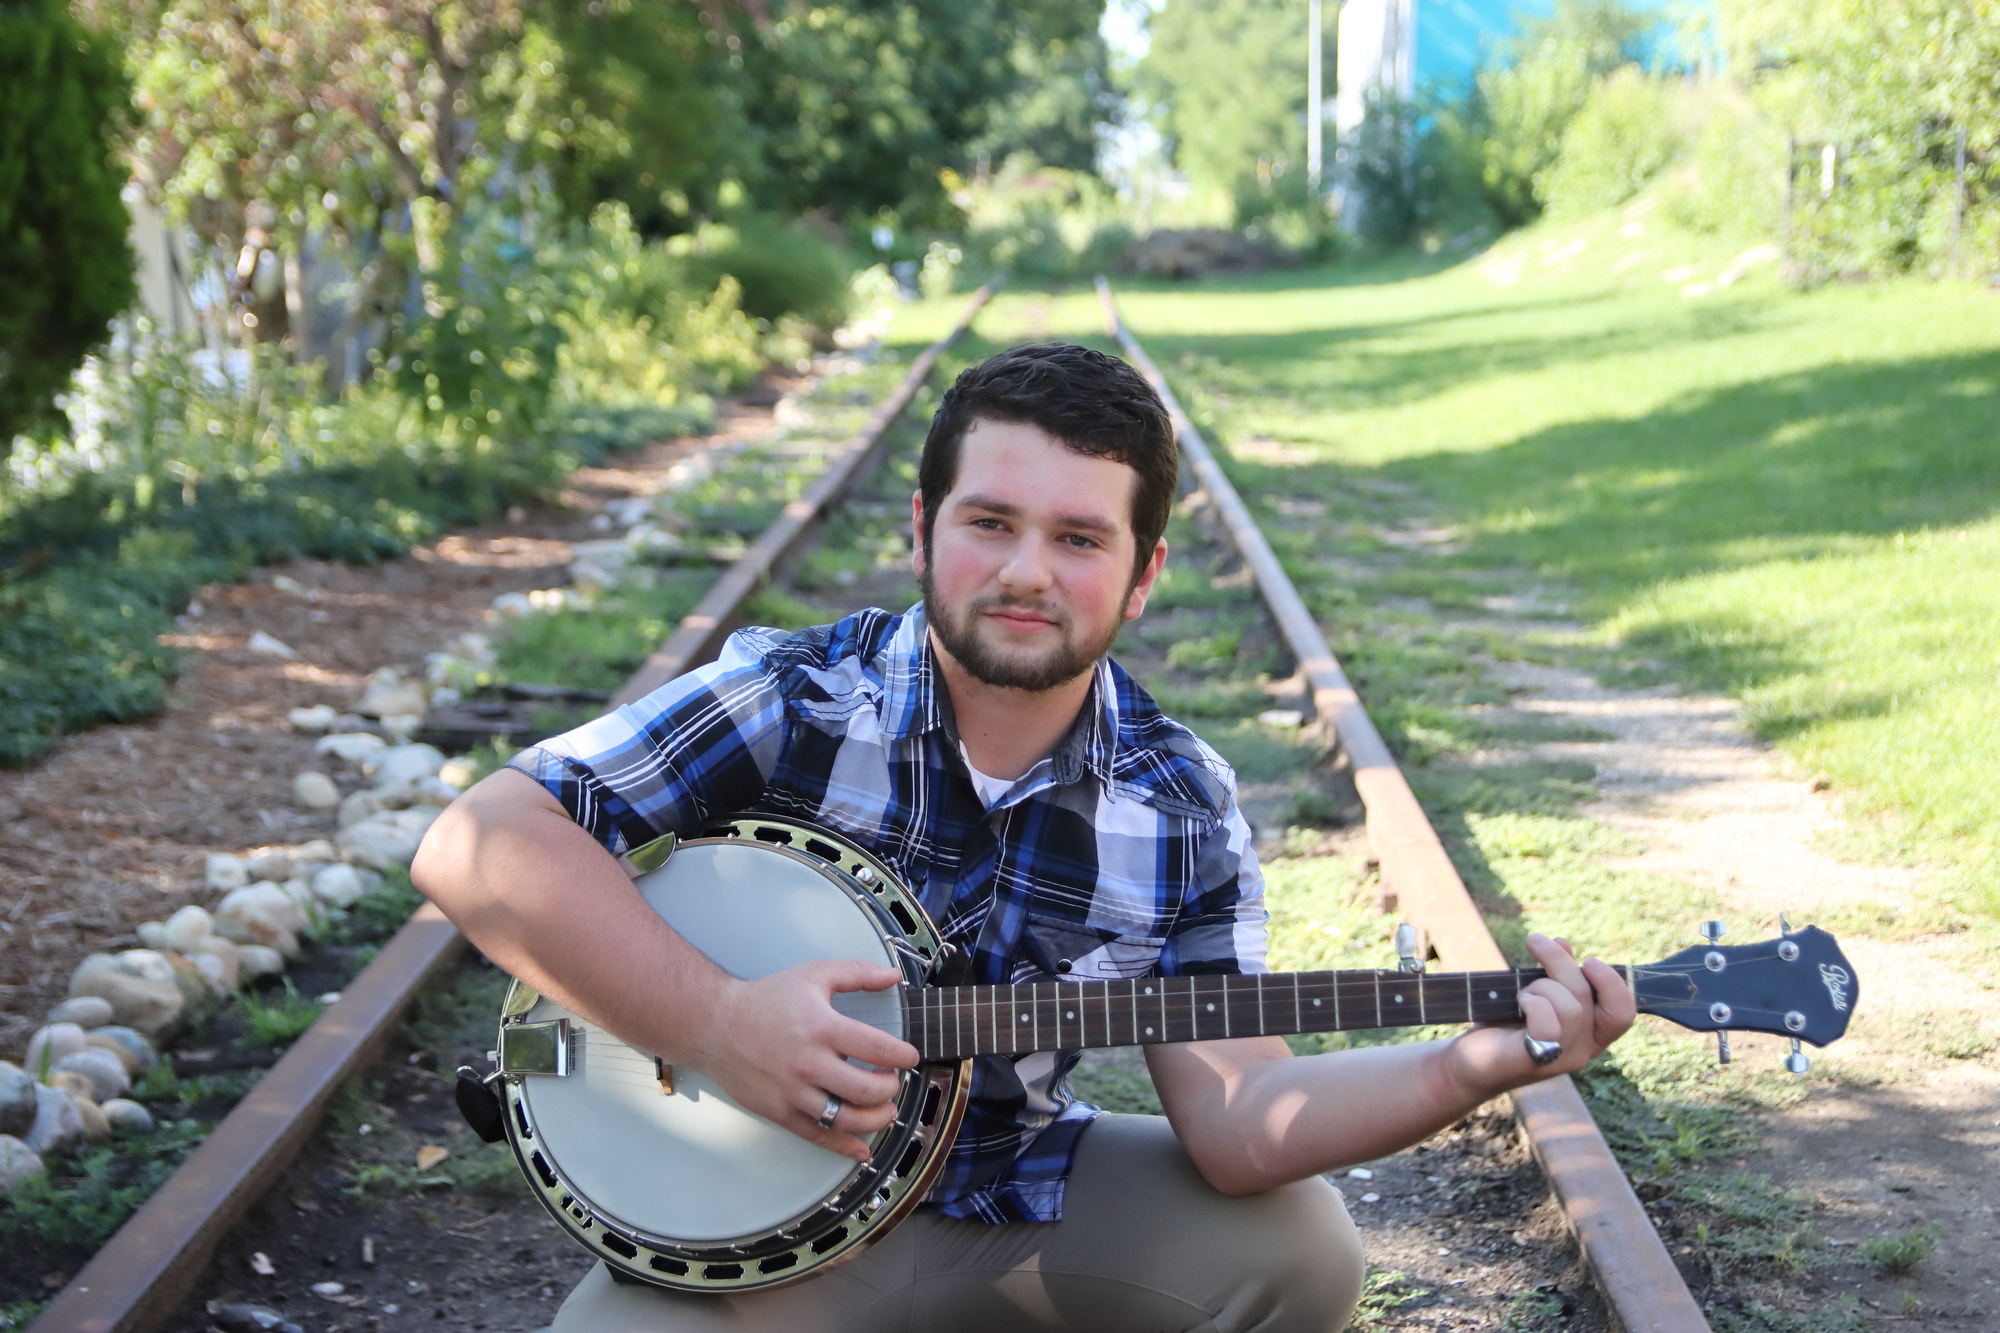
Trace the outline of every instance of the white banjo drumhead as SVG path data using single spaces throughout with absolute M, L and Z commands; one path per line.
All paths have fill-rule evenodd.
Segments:
M 585 1034 L 579 1060 L 566 1077 L 528 1076 L 520 1087 L 537 1135 L 533 1144 L 597 1210 L 623 1226 L 679 1241 L 717 1242 L 764 1233 L 815 1207 L 838 1189 L 858 1165 L 740 1108 L 702 1073 L 676 1065 L 673 1096 L 663 1094 L 652 1058 L 543 998 L 526 1017 L 533 1023 L 566 1016 Z M 674 851 L 666 865 L 636 882 L 644 898 L 675 930 L 733 976 L 750 979 L 815 959 L 853 959 L 893 966 L 891 953 L 871 918 L 842 887 L 804 858 L 758 843 L 729 841 L 687 843 Z M 897 989 L 836 995 L 838 1010 L 900 1037 L 903 1029 Z

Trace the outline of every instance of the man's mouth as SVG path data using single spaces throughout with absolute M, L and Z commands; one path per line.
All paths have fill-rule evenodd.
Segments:
M 984 614 L 1005 629 L 1021 633 L 1030 633 L 1055 626 L 1058 622 L 1050 616 L 1018 608 L 996 608 Z

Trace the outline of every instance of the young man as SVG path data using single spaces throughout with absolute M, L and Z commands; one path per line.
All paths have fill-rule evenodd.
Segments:
M 642 1049 L 709 1074 L 743 1106 L 832 1151 L 866 1161 L 864 1137 L 892 1119 L 893 1076 L 854 1065 L 911 1066 L 915 1049 L 833 1011 L 832 992 L 895 985 L 895 972 L 858 963 L 814 962 L 750 982 L 725 975 L 650 912 L 612 855 L 736 810 L 766 810 L 822 823 L 889 860 L 985 982 L 1263 971 L 1266 924 L 1261 879 L 1229 767 L 1104 656 L 1122 624 L 1140 615 L 1163 565 L 1179 460 L 1168 415 L 1146 382 L 1118 359 L 1068 345 L 1013 348 L 965 372 L 945 396 L 926 441 L 914 511 L 924 602 L 896 618 L 875 610 L 796 636 L 752 629 L 733 637 L 720 659 L 633 705 L 528 752 L 454 803 L 433 829 L 412 870 L 417 883 L 502 968 Z M 1323 1171 L 1390 1153 L 1443 1127 L 1504 1090 L 1577 1069 L 1632 1023 L 1630 991 L 1609 967 L 1537 935 L 1529 947 L 1550 973 L 1521 996 L 1526 1029 L 1477 1028 L 1452 1040 L 1295 1058 L 1277 1037 L 1145 1048 L 1165 1117 L 1103 1116 L 1064 1091 L 1074 1053 L 979 1060 L 964 1127 L 926 1206 L 853 1262 L 788 1288 L 723 1297 L 614 1285 L 600 1266 L 562 1308 L 557 1333 L 711 1330 L 1338 1330 L 1349 1317 L 1364 1271 L 1358 1235 Z

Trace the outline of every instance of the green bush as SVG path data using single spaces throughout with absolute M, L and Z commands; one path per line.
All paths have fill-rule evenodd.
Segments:
M 768 216 L 751 215 L 730 225 L 710 224 L 690 237 L 678 238 L 668 246 L 686 256 L 689 274 L 703 290 L 718 288 L 729 278 L 740 287 L 742 310 L 750 316 L 773 323 L 792 314 L 828 336 L 845 322 L 850 312 L 852 274 L 858 266 L 847 250 L 806 227 Z
M 1575 218 L 1620 204 L 1633 196 L 1673 161 L 1683 147 L 1673 86 L 1648 78 L 1635 66 L 1627 66 L 1598 81 L 1563 135 L 1560 152 L 1544 178 L 1541 193 L 1552 216 Z
M 1694 231 L 1726 234 L 1776 236 L 1782 225 L 1785 137 L 1746 100 L 1725 93 L 1707 99 L 1706 118 L 1694 140 L 1689 171 L 1677 174 L 1663 198 L 1663 209 L 1670 221 Z
M 1012 274 L 1046 279 L 1080 279 L 1109 268 L 1132 240 L 1136 229 L 1114 192 L 1095 175 L 1041 165 L 1030 153 L 1012 154 L 983 186 L 960 183 L 954 194 L 966 212 L 965 252 L 967 265 L 975 272 Z

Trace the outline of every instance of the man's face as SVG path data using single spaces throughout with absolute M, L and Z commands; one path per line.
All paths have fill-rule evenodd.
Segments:
M 1124 463 L 1078 454 L 1033 425 L 978 420 L 962 442 L 957 479 L 935 516 L 929 551 L 920 543 L 913 563 L 922 581 L 928 622 L 946 652 L 973 677 L 989 685 L 1035 691 L 1053 689 L 1089 671 L 1110 646 L 1124 622 L 1139 616 L 1166 556 L 1163 540 L 1135 581 L 1135 542 L 1130 519 L 1137 473 Z M 920 537 L 924 518 L 920 494 L 913 504 Z

